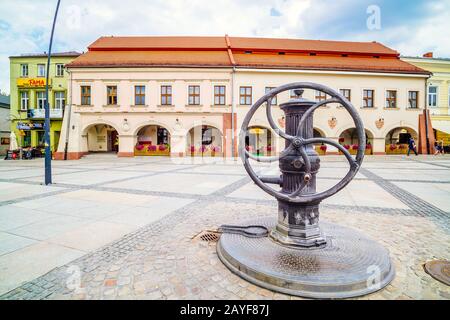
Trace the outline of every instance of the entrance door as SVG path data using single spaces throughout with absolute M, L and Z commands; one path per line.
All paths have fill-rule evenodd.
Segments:
M 117 131 L 113 130 L 114 131 L 108 131 L 108 135 L 107 148 L 108 151 L 118 152 L 119 144 L 119 139 Z
M 53 146 L 55 153 L 56 151 L 57 150 L 60 138 L 60 133 L 59 131 L 55 131 L 54 134 L 54 144 Z

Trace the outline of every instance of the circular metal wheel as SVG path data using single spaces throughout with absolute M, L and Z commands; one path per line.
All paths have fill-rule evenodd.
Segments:
M 240 135 L 239 152 L 245 168 L 252 179 L 257 185 L 269 194 L 275 197 L 279 200 L 295 203 L 305 203 L 309 202 L 320 201 L 333 195 L 345 187 L 354 177 L 358 171 L 363 160 L 366 143 L 365 138 L 365 129 L 356 109 L 344 96 L 329 87 L 318 84 L 307 82 L 297 82 L 278 87 L 272 90 L 259 99 L 251 108 L 244 119 L 241 129 Z M 316 138 L 304 139 L 300 134 L 306 120 L 316 109 L 330 103 L 339 103 L 348 111 L 354 121 L 358 136 L 359 141 L 359 145 L 356 158 L 352 157 L 348 150 L 338 143 L 330 139 L 324 138 Z M 305 146 L 314 143 L 322 143 L 332 145 L 338 149 L 344 154 L 348 161 L 350 166 L 348 172 L 344 178 L 331 188 L 325 191 L 313 194 L 301 194 L 302 190 L 307 186 L 311 177 L 311 165 L 305 150 Z M 272 116 L 271 107 L 271 102 L 273 97 L 282 92 L 296 89 L 313 89 L 327 94 L 331 98 L 315 104 L 308 109 L 302 117 L 297 129 L 295 136 L 289 135 L 277 126 Z M 297 150 L 301 157 L 304 165 L 301 169 L 304 173 L 304 180 L 298 188 L 293 193 L 286 193 L 278 191 L 269 186 L 261 180 L 250 165 L 249 158 L 259 162 L 273 162 L 282 159 L 295 150 Z M 267 157 L 253 155 L 246 150 L 245 145 L 245 137 L 248 130 L 249 124 L 254 114 L 263 104 L 266 104 L 266 112 L 268 121 L 275 133 L 290 142 L 289 146 L 277 156 Z

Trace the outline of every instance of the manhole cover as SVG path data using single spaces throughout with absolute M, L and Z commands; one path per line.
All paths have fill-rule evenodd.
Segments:
M 218 241 L 220 237 L 220 233 L 209 231 L 203 231 L 194 237 L 194 240 L 198 240 L 210 243 L 214 243 Z
M 450 262 L 445 260 L 436 260 L 428 262 L 424 265 L 425 272 L 432 276 L 435 279 L 449 286 L 450 286 Z

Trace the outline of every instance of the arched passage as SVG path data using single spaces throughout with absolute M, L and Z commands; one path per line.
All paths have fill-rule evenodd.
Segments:
M 265 127 L 261 126 L 252 126 L 248 128 L 245 138 L 246 149 L 250 152 L 256 155 L 260 155 L 271 156 L 275 151 L 271 130 Z
M 137 156 L 170 156 L 170 135 L 169 131 L 165 128 L 161 126 L 157 125 L 148 125 L 141 128 L 137 133 L 137 141 L 134 150 L 134 154 Z
M 202 126 L 197 126 L 189 130 L 186 140 L 187 142 L 187 150 L 186 154 L 190 154 L 192 156 L 223 156 L 222 135 L 219 129 L 215 127 L 207 125 L 200 125 Z
M 97 153 L 101 152 L 106 153 L 106 152 L 117 153 L 119 150 L 119 145 L 120 141 L 118 131 L 112 126 L 108 124 L 102 123 L 94 124 L 87 127 L 84 131 L 84 135 L 83 135 L 86 139 L 86 143 L 87 151 L 91 153 L 95 152 Z
M 322 143 L 315 144 L 315 150 L 318 154 L 323 155 L 325 155 L 328 148 L 328 145 L 327 145 L 323 143 Z M 323 131 L 317 128 L 314 128 L 313 131 L 313 137 L 316 138 L 325 138 L 326 136 Z
M 341 133 L 339 137 L 339 143 L 344 146 L 347 150 L 349 150 L 351 154 L 356 154 L 359 146 L 359 141 L 357 132 L 356 128 L 348 128 Z M 369 130 L 365 129 L 366 147 L 365 154 L 373 154 L 373 140 L 374 136 Z
M 407 154 L 408 146 L 410 138 L 413 138 L 417 145 L 418 141 L 417 140 L 418 136 L 416 131 L 408 127 L 397 127 L 390 130 L 387 134 L 385 138 L 386 150 L 386 154 Z

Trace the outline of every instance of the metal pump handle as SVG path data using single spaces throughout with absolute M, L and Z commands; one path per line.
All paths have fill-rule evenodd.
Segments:
M 333 195 L 345 187 L 354 177 L 358 171 L 363 160 L 366 145 L 365 134 L 363 123 L 355 107 L 342 95 L 329 87 L 318 84 L 307 82 L 298 82 L 284 85 L 283 85 L 272 90 L 259 99 L 249 110 L 243 122 L 240 134 L 239 153 L 247 172 L 255 183 L 266 192 L 280 200 L 295 203 L 304 203 L 320 201 Z M 355 124 L 359 141 L 358 151 L 355 160 L 351 155 L 342 145 L 330 139 L 324 138 L 315 138 L 305 139 L 301 136 L 302 128 L 307 118 L 318 108 L 329 103 L 339 103 L 349 112 Z M 312 194 L 301 194 L 302 190 L 307 186 L 311 177 L 311 164 L 304 148 L 305 146 L 314 143 L 322 143 L 331 145 L 337 148 L 344 154 L 348 161 L 350 166 L 349 170 L 345 177 L 334 186 L 326 191 Z M 282 92 L 297 89 L 311 89 L 323 92 L 332 98 L 312 105 L 303 115 L 298 125 L 295 137 L 290 135 L 279 128 L 273 119 L 271 109 L 271 100 L 278 94 Z M 305 172 L 304 180 L 298 188 L 293 193 L 286 193 L 278 191 L 270 187 L 261 180 L 269 181 L 269 179 L 258 176 L 249 163 L 249 158 L 261 162 L 273 162 L 282 159 L 288 155 L 295 149 L 300 153 L 304 165 L 300 168 Z M 256 156 L 248 152 L 245 147 L 245 137 L 249 128 L 249 124 L 254 114 L 265 102 L 266 106 L 266 111 L 268 122 L 276 134 L 291 142 L 288 147 L 277 156 L 268 157 L 262 156 Z

